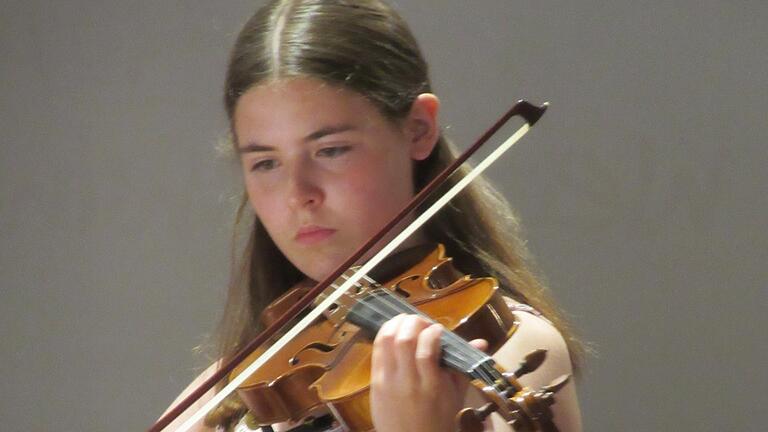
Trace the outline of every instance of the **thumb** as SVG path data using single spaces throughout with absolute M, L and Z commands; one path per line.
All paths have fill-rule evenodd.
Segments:
M 473 346 L 473 347 L 481 350 L 485 352 L 488 348 L 488 342 L 484 339 L 475 339 L 469 342 L 469 344 Z

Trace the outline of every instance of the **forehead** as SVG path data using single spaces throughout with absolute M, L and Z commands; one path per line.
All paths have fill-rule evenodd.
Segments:
M 314 79 L 298 78 L 287 80 L 276 81 L 260 85 L 250 89 L 240 97 L 235 108 L 234 117 L 234 129 L 239 138 L 245 138 L 250 135 L 258 135 L 263 139 L 296 135 L 306 135 L 320 128 L 348 124 L 360 129 L 374 127 L 390 123 L 379 112 L 373 104 L 363 96 L 353 91 L 328 84 Z

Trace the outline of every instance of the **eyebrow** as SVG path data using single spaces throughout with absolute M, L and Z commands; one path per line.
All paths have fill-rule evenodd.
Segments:
M 341 124 L 337 125 L 325 126 L 318 130 L 311 133 L 302 139 L 303 142 L 315 141 L 330 135 L 356 130 L 357 128 L 350 124 Z M 274 147 L 262 145 L 256 142 L 252 142 L 244 146 L 238 147 L 237 152 L 240 154 L 254 152 L 262 152 L 274 150 Z

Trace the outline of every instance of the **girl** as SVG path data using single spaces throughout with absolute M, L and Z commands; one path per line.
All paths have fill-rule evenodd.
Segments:
M 439 100 L 432 94 L 425 61 L 407 25 L 393 9 L 379 0 L 275 0 L 258 10 L 241 31 L 231 55 L 225 86 L 225 105 L 230 120 L 234 147 L 241 163 L 246 196 L 239 211 L 238 224 L 248 215 L 254 215 L 246 248 L 235 269 L 219 334 L 220 358 L 229 357 L 260 331 L 259 314 L 265 306 L 290 288 L 323 279 L 381 227 L 421 188 L 455 158 L 438 125 Z M 443 243 L 458 269 L 467 274 L 497 277 L 521 326 L 518 332 L 493 355 L 499 365 L 512 370 L 527 352 L 540 348 L 549 350 L 546 363 L 522 382 L 537 389 L 559 375 L 572 373 L 579 365 L 581 347 L 527 264 L 515 219 L 503 200 L 486 185 L 476 182 L 407 243 Z M 401 315 L 384 324 L 374 342 L 371 390 L 371 415 L 377 431 L 455 431 L 454 415 L 477 396 L 464 381 L 438 366 L 440 328 L 414 316 Z M 246 430 L 243 405 L 234 399 L 196 426 L 196 430 Z M 570 383 L 558 394 L 553 410 L 560 431 L 580 431 L 580 420 L 574 384 Z M 488 430 L 511 430 L 502 420 L 493 416 L 486 422 Z M 193 388 L 219 367 L 215 363 L 189 387 Z M 287 430 L 296 425 L 273 425 L 275 430 Z M 198 407 L 212 396 L 211 392 L 196 403 Z M 484 341 L 473 341 L 474 346 L 484 347 Z

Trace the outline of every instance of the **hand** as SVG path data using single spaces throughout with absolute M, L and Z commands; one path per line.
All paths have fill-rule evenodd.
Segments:
M 456 430 L 455 415 L 462 409 L 469 380 L 458 373 L 438 366 L 441 352 L 440 339 L 443 329 L 440 324 L 432 324 L 423 318 L 413 315 L 398 315 L 383 325 L 374 340 L 372 358 L 371 385 L 371 412 L 376 432 L 399 432 L 407 430 L 425 432 L 443 432 Z M 481 339 L 470 342 L 476 348 L 485 349 L 487 343 Z

